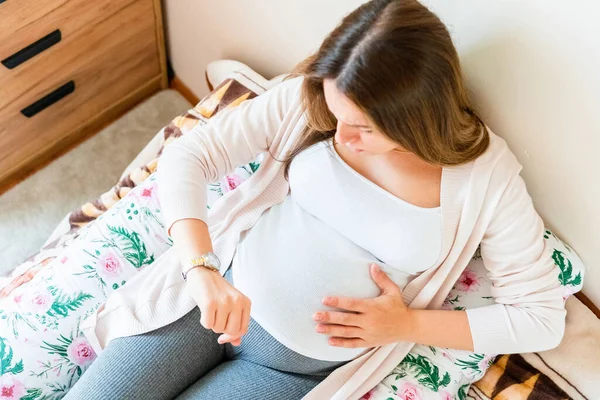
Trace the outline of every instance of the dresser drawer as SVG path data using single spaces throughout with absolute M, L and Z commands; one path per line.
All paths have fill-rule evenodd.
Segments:
M 10 0 L 0 5 L 0 12 L 2 24 L 0 31 L 0 88 L 6 79 L 13 79 L 16 71 L 30 63 L 35 62 L 43 55 L 65 45 L 83 29 L 87 26 L 95 24 L 111 16 L 135 0 L 62 0 L 40 1 L 24 0 Z M 5 19 L 5 12 L 12 11 L 3 9 L 8 6 L 13 7 L 17 13 L 23 14 L 20 19 L 10 15 L 8 20 L 14 19 L 13 26 Z M 42 16 L 40 10 L 45 11 Z M 31 16 L 25 12 L 30 12 Z
M 87 124 L 113 105 L 154 82 L 159 89 L 162 78 L 156 31 L 156 21 L 148 16 L 154 14 L 154 2 L 150 0 L 137 0 L 110 17 L 95 24 L 85 26 L 80 31 L 61 46 L 46 54 L 41 54 L 35 62 L 24 64 L 16 71 L 14 76 L 0 85 L 1 89 L 11 100 L 0 107 L 0 179 L 25 164 L 77 128 Z M 54 97 L 33 110 L 30 106 L 53 92 Z
M 0 35 L 0 42 L 3 42 L 15 31 L 27 26 L 38 20 L 44 16 L 52 12 L 64 4 L 69 2 L 69 0 L 8 0 L 0 4 Z M 0 46 L 2 49 L 3 43 Z M 2 55 L 1 50 L 0 55 Z

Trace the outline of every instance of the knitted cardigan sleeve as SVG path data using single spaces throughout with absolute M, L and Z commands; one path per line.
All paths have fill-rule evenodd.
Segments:
M 557 347 L 564 334 L 566 313 L 562 296 L 563 291 L 558 278 L 560 270 L 553 262 L 550 251 L 543 238 L 544 224 L 534 208 L 532 200 L 527 191 L 523 179 L 518 174 L 513 177 L 501 197 L 481 243 L 481 254 L 490 279 L 492 283 L 491 293 L 496 303 L 495 305 L 466 310 L 474 343 L 475 353 L 504 354 L 541 351 Z
M 158 161 L 157 172 L 158 195 L 168 231 L 176 220 L 190 218 L 207 221 L 207 184 L 218 181 L 237 167 L 253 160 L 260 154 L 268 150 L 273 140 L 287 128 L 286 121 L 289 114 L 296 112 L 301 106 L 300 92 L 302 77 L 285 81 L 250 101 L 245 101 L 235 108 L 223 110 L 204 125 L 195 128 L 166 148 Z

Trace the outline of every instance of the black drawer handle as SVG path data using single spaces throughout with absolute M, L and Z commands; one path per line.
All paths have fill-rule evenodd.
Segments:
M 75 85 L 74 81 L 69 81 L 69 82 L 40 99 L 22 110 L 21 111 L 22 114 L 27 117 L 30 118 L 53 104 L 57 102 L 71 93 L 75 91 Z
M 60 42 L 62 37 L 60 30 L 56 30 L 51 33 L 1 61 L 2 64 L 9 69 L 13 69 L 56 44 Z

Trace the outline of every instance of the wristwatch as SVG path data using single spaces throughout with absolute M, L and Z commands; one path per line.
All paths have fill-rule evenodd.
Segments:
M 185 281 L 187 281 L 187 276 L 190 270 L 197 267 L 203 267 L 207 268 L 216 272 L 220 272 L 220 261 L 218 257 L 212 252 L 208 252 L 198 257 L 195 257 L 190 260 L 188 264 L 188 268 L 184 271 L 182 271 L 182 276 Z

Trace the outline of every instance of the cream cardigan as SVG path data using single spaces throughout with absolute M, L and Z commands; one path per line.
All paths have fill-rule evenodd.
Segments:
M 520 175 L 521 166 L 502 139 L 490 132 L 491 143 L 487 151 L 476 160 L 461 166 L 444 168 L 441 192 L 442 226 L 443 230 L 442 251 L 438 264 L 422 273 L 405 287 L 402 295 L 411 308 L 438 309 L 480 244 L 482 256 L 493 285 L 492 292 L 496 304 L 467 311 L 476 353 L 511 353 L 537 351 L 556 347 L 562 338 L 566 314 L 558 278 L 559 271 L 552 261 L 543 239 L 543 223 L 535 210 Z M 208 124 L 198 127 L 167 147 L 160 159 L 157 172 L 158 193 L 167 227 L 182 218 L 195 218 L 207 221 L 215 252 L 226 266 L 230 264 L 242 231 L 252 227 L 264 210 L 283 201 L 289 190 L 281 163 L 267 156 L 258 171 L 243 185 L 225 195 L 208 213 L 206 206 L 207 183 L 215 181 L 268 150 L 280 160 L 298 138 L 306 123 L 300 100 L 301 77 L 288 80 L 254 99 L 217 114 Z M 112 339 L 147 332 L 169 324 L 191 311 L 197 305 L 186 293 L 176 250 L 174 246 L 110 295 L 103 307 L 82 323 L 82 330 L 96 351 L 101 352 Z M 304 400 L 357 399 L 386 377 L 411 349 L 414 343 L 399 342 L 375 348 L 337 369 L 306 396 Z

